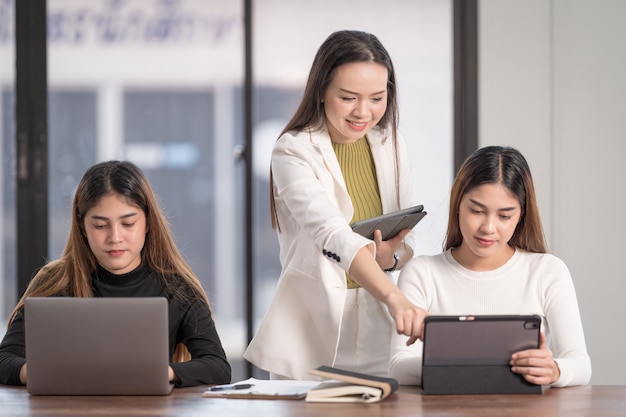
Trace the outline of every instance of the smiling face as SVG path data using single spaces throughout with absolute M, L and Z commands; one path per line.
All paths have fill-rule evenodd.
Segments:
M 472 189 L 463 196 L 460 203 L 458 215 L 460 228 L 463 239 L 461 245 L 453 251 L 454 258 L 464 266 L 469 269 L 477 271 L 493 270 L 501 266 L 508 261 L 515 251 L 508 243 L 514 233 L 521 216 L 521 208 L 518 198 L 501 184 L 496 184 L 483 184 Z
M 147 229 L 145 213 L 139 208 L 129 204 L 125 198 L 117 194 L 109 194 L 102 197 L 95 206 L 86 212 L 84 219 L 84 228 L 89 245 L 99 264 L 108 271 L 118 275 L 130 272 L 141 264 L 141 254 L 145 241 Z
M 351 144 L 361 138 L 382 119 L 387 107 L 387 88 L 388 72 L 385 66 L 371 62 L 356 62 L 342 65 L 335 69 L 335 73 L 324 95 L 324 108 L 329 132 L 333 143 Z

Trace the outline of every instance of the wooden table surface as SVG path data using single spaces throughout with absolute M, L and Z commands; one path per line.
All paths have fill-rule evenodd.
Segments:
M 349 417 L 388 416 L 417 417 L 422 416 L 539 417 L 565 416 L 570 417 L 609 417 L 626 416 L 626 386 L 589 386 L 546 389 L 542 395 L 474 395 L 452 396 L 423 396 L 418 387 L 403 387 L 382 402 L 373 404 L 333 404 L 307 403 L 303 400 L 247 400 L 200 397 L 206 387 L 199 387 L 176 389 L 170 396 L 88 396 L 30 396 L 24 387 L 0 386 L 0 416 L 146 416 L 259 417 L 308 416 L 323 417 L 342 416 Z

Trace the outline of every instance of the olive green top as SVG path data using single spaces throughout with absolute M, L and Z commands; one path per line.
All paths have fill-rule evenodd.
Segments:
M 333 143 L 333 148 L 337 157 L 354 210 L 354 212 L 351 223 L 377 216 L 382 214 L 382 204 L 376 175 L 376 171 L 369 143 L 365 137 L 364 137 L 353 143 L 349 144 L 339 144 Z M 357 288 L 360 286 L 346 273 L 348 288 Z

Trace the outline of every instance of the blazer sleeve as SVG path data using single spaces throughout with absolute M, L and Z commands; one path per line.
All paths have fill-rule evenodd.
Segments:
M 353 214 L 353 208 L 335 155 L 329 140 L 327 146 L 323 143 L 314 143 L 303 134 L 296 136 L 284 134 L 275 145 L 272 156 L 273 183 L 280 230 L 287 245 L 295 245 L 290 250 L 296 250 L 298 245 L 314 245 L 318 252 L 348 272 L 351 263 L 358 250 L 372 242 L 352 231 L 349 222 Z

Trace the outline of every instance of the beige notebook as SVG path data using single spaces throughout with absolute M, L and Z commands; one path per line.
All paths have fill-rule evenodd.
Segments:
M 306 402 L 348 402 L 369 403 L 381 401 L 386 398 L 398 389 L 399 384 L 396 379 L 385 377 L 381 377 L 349 371 L 341 369 L 325 366 L 321 366 L 309 372 L 310 374 L 323 377 L 330 380 L 321 383 L 317 386 L 308 391 L 306 398 Z

